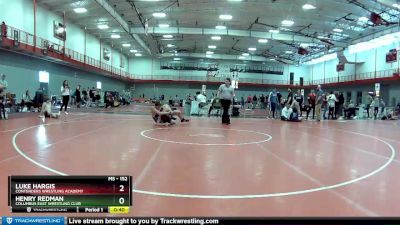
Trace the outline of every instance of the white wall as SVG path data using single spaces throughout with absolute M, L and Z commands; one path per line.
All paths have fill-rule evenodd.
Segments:
M 0 22 L 3 21 L 8 25 L 32 34 L 34 33 L 34 21 L 33 0 L 14 0 L 8 1 L 4 0 L 0 0 L 0 7 L 1 11 L 0 16 Z M 64 42 L 54 37 L 53 32 L 53 21 L 63 22 L 63 15 L 57 15 L 49 10 L 37 4 L 36 19 L 36 32 L 38 37 L 45 39 L 62 46 Z M 85 33 L 84 29 L 72 23 L 68 18 L 73 16 L 75 12 L 69 11 L 66 15 L 67 36 L 65 46 L 69 49 L 73 50 L 82 54 L 85 52 Z M 87 34 L 86 41 L 86 52 L 88 56 L 98 60 L 100 59 L 100 43 L 99 39 L 91 35 Z M 113 59 L 106 63 L 120 69 L 120 58 L 121 52 L 117 49 L 113 49 Z M 128 58 L 123 54 L 123 59 L 125 62 L 125 67 L 121 69 L 127 71 L 128 65 Z M 107 61 L 103 60 L 101 61 L 105 62 Z
M 184 76 L 205 77 L 207 73 L 206 71 L 190 71 L 168 70 L 160 70 L 161 61 L 158 59 L 145 58 L 137 57 L 131 57 L 129 60 L 129 72 L 134 75 L 141 76 Z M 298 67 L 290 65 L 283 65 L 284 71 L 283 75 L 266 74 L 250 73 L 239 73 L 239 78 L 265 79 L 278 80 L 284 80 L 286 81 L 290 79 L 289 76 L 290 72 L 294 72 L 295 76 L 294 77 L 295 83 L 299 83 L 299 78 L 303 76 L 305 81 L 309 80 L 310 67 L 306 66 Z M 243 62 L 227 61 L 218 61 L 219 67 L 220 68 L 219 75 L 222 77 L 231 76 L 231 72 L 229 72 L 229 66 L 233 64 L 244 64 Z

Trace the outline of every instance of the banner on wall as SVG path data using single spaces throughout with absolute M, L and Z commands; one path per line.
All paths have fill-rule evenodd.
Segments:
M 375 83 L 375 95 L 379 97 L 380 95 L 380 83 Z
M 109 49 L 107 48 L 103 48 L 103 59 L 107 61 L 109 61 L 111 56 L 111 53 Z

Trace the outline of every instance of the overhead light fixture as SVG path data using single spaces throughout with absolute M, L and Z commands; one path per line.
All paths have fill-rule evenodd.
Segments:
M 138 51 L 139 50 L 131 49 L 130 52 L 133 53 L 137 53 Z
M 179 61 L 182 59 L 180 58 L 175 58 L 172 60 Z
M 173 38 L 173 35 L 163 35 L 163 38 L 169 38 L 167 39 Z
M 226 26 L 222 25 L 218 25 L 217 24 L 216 29 L 223 30 L 227 29 L 226 28 Z
M 272 59 L 268 59 L 271 61 L 277 61 L 273 58 L 270 58 Z
M 286 54 L 293 54 L 293 51 L 285 51 Z
M 271 33 L 279 33 L 279 30 L 275 29 L 272 29 L 268 31 Z
M 343 30 L 338 28 L 333 29 L 334 32 L 338 32 L 339 33 L 343 32 Z
M 243 53 L 242 56 L 249 56 L 251 54 L 247 53 Z
M 171 44 L 167 44 L 167 47 L 172 48 L 170 47 L 175 47 L 175 45 Z
M 143 55 L 141 53 L 137 53 L 136 52 L 135 56 L 139 57 Z
M 323 36 L 322 37 L 321 35 L 316 38 L 320 39 L 329 39 L 327 37 Z
M 251 47 L 247 49 L 250 51 L 254 51 L 258 50 L 254 47 Z
M 292 26 L 294 23 L 294 21 L 290 20 L 284 20 L 281 22 L 282 26 Z
M 211 55 L 213 54 L 206 54 L 206 58 L 207 56 L 208 58 L 213 56 Z
M 159 27 L 162 28 L 167 28 L 171 26 L 168 24 L 159 24 Z
M 221 40 L 221 37 L 219 36 L 212 36 L 211 39 L 214 40 Z
M 211 49 L 216 49 L 216 46 L 214 45 L 209 45 L 208 48 Z
M 301 7 L 305 10 L 309 10 L 317 8 L 316 7 L 310 4 L 305 4 Z
M 240 56 L 237 58 L 241 59 L 245 59 L 245 57 L 244 56 Z
M 120 37 L 120 35 L 118 34 L 113 34 L 112 33 L 111 38 L 115 39 L 119 39 Z
M 73 9 L 75 13 L 79 13 L 78 14 L 82 13 L 86 13 L 87 11 L 87 9 L 85 8 L 79 7 L 81 8 L 75 8 Z
M 358 20 L 361 22 L 368 22 L 369 20 L 369 18 L 365 17 L 360 17 Z
M 156 12 L 152 14 L 154 18 L 155 17 L 158 18 L 162 18 L 166 17 L 166 13 L 162 12 Z
M 222 20 L 231 20 L 233 18 L 232 15 L 224 14 L 225 15 L 221 15 L 218 17 Z
M 96 26 L 100 29 L 107 29 L 110 27 L 106 24 L 99 24 Z
M 212 51 L 207 51 L 206 53 L 207 55 L 211 55 L 215 53 Z
M 128 43 L 125 43 L 121 45 L 124 47 L 130 47 L 132 45 Z
M 267 43 L 269 41 L 266 39 L 259 39 L 258 42 L 261 43 Z

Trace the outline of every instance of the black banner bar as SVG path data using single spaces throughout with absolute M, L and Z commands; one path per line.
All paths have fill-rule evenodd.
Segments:
M 142 218 L 134 217 L 67 217 L 67 225 L 87 224 L 118 225 L 173 225 L 216 225 L 321 225 L 325 224 L 334 225 L 395 225 L 400 224 L 400 218 L 199 218 L 201 217 L 195 218 L 163 217 Z

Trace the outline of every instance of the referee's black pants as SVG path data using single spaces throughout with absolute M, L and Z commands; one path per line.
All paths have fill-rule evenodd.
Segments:
M 222 121 L 223 124 L 230 124 L 230 120 L 229 109 L 231 104 L 231 100 L 222 99 L 220 100 L 221 104 L 222 108 L 223 108 Z

